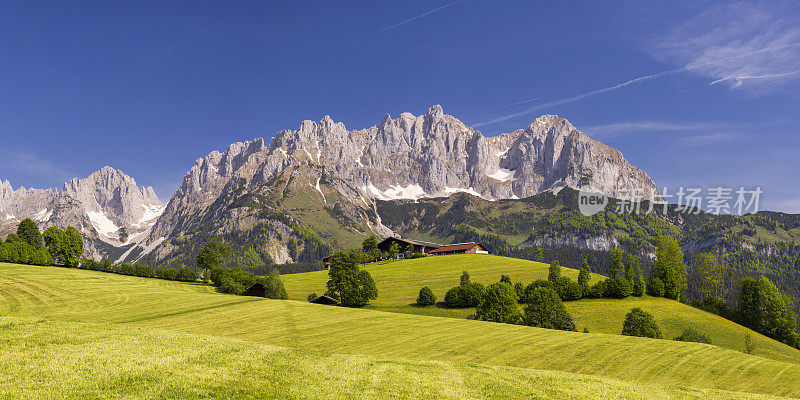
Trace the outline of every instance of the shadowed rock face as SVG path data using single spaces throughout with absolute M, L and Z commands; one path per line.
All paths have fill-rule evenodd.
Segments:
M 53 189 L 13 189 L 8 181 L 0 182 L 0 235 L 4 236 L 13 231 L 22 219 L 30 218 L 37 222 L 41 230 L 54 225 L 62 229 L 72 225 L 82 233 L 85 243 L 85 256 L 99 258 L 106 256 L 109 249 L 134 244 L 147 237 L 149 230 L 163 211 L 164 205 L 158 198 L 151 187 L 138 187 L 134 179 L 111 167 L 105 167 L 84 179 L 75 178 L 65 183 L 61 191 Z
M 588 137 L 579 131 L 565 119 L 552 115 L 541 116 L 526 128 L 492 137 L 486 137 L 446 113 L 437 105 L 419 117 L 406 112 L 393 119 L 388 114 L 375 126 L 360 130 L 350 130 L 326 116 L 319 122 L 303 121 L 298 129 L 279 131 L 267 147 L 262 139 L 232 144 L 222 153 L 215 151 L 195 162 L 147 238 L 134 253 L 139 257 L 154 250 L 167 239 L 180 236 L 199 224 L 231 217 L 225 207 L 248 193 L 263 193 L 277 177 L 303 182 L 320 193 L 321 207 L 343 213 L 353 220 L 365 220 L 373 232 L 386 236 L 392 232 L 381 223 L 374 209 L 374 200 L 411 199 L 448 196 L 454 193 L 465 192 L 491 200 L 528 197 L 548 190 L 589 185 L 613 197 L 623 197 L 629 189 L 657 190 L 652 180 L 646 173 L 630 164 L 618 151 Z M 235 218 L 248 221 L 246 225 L 230 220 L 218 224 L 228 230 L 245 229 L 253 223 L 240 209 Z M 325 192 L 335 193 L 335 198 L 329 199 Z

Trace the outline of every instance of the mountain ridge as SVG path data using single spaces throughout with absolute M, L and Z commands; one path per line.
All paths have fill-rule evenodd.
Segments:
M 277 231 L 268 238 L 271 259 L 297 262 L 297 257 L 285 257 L 289 252 L 287 240 L 304 241 L 291 225 L 304 225 L 313 231 L 325 230 L 297 216 L 322 211 L 330 215 L 316 216 L 360 235 L 375 234 L 385 237 L 394 233 L 381 223 L 374 201 L 444 197 L 463 192 L 490 200 L 517 199 L 564 187 L 577 188 L 587 184 L 613 197 L 619 197 L 631 188 L 658 191 L 652 179 L 643 171 L 630 164 L 619 151 L 588 137 L 563 118 L 552 115 L 542 115 L 525 128 L 487 138 L 435 104 L 422 116 L 404 112 L 394 118 L 387 114 L 374 126 L 364 129 L 350 130 L 327 115 L 317 122 L 304 119 L 296 130 L 280 130 L 267 145 L 262 138 L 232 144 L 222 152 L 214 151 L 195 161 L 147 238 L 126 257 L 127 261 L 137 260 L 155 251 L 152 261 L 168 258 L 180 248 L 171 239 L 190 240 L 196 232 L 227 233 L 248 230 L 264 222 L 258 215 L 264 209 L 280 213 L 292 221 L 268 222 Z M 297 196 L 309 197 L 303 204 L 284 209 Z M 331 244 L 344 245 L 342 241 L 328 240 Z M 260 196 L 258 206 L 251 202 Z M 249 207 L 236 206 L 248 201 Z

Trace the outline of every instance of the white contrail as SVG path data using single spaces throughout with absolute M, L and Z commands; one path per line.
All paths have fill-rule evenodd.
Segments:
M 506 120 L 528 114 L 542 109 L 575 101 L 630 85 L 638 82 L 672 74 L 687 69 L 684 67 L 645 76 L 637 78 L 612 86 L 606 88 L 600 89 L 574 96 L 539 105 L 521 112 L 510 114 L 487 121 L 472 125 L 472 127 L 478 127 Z
M 753 55 L 771 51 L 781 50 L 787 48 L 800 46 L 800 42 L 790 44 L 771 48 L 762 49 L 750 52 L 730 56 L 719 59 L 697 64 L 689 64 L 683 67 L 669 70 L 637 78 L 608 87 L 565 98 L 536 106 L 521 112 L 510 114 L 472 125 L 473 128 L 482 126 L 506 120 L 525 115 L 550 107 L 572 102 L 628 86 L 632 84 L 673 74 L 712 64 L 723 62 L 731 59 Z
M 325 56 L 331 55 L 331 54 L 360 42 L 366 40 L 384 33 L 419 19 L 441 10 L 445 9 L 461 2 L 465 0 L 458 0 L 428 11 L 422 14 L 405 20 L 399 23 L 381 30 L 352 41 L 333 49 L 324 55 Z
M 759 79 L 776 78 L 788 76 L 800 73 L 800 70 L 796 70 L 791 72 L 770 74 L 758 75 L 752 75 L 732 76 L 726 77 L 713 81 L 708 85 L 713 85 L 719 83 L 729 80 L 735 80 L 736 82 L 733 87 L 737 87 L 741 85 L 743 80 L 754 79 Z
M 533 102 L 539 100 L 541 100 L 541 98 L 533 98 L 535 99 L 531 99 L 513 103 L 501 106 L 491 109 L 492 110 L 496 110 L 514 106 L 517 105 Z

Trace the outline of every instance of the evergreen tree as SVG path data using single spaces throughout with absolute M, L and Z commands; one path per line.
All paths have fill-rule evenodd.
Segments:
M 556 282 L 561 275 L 561 267 L 558 261 L 554 260 L 555 261 L 552 261 L 549 267 L 548 278 L 549 282 Z
M 236 263 L 238 267 L 242 269 L 251 271 L 257 269 L 266 265 L 257 251 L 253 247 L 249 247 L 241 256 L 237 257 Z
M 624 256 L 622 250 L 618 249 L 613 249 L 609 251 L 609 256 L 611 260 L 611 265 L 609 271 L 609 277 L 613 279 L 619 277 L 623 270 L 623 260 Z
M 470 284 L 470 276 L 468 272 L 467 271 L 463 271 L 462 275 L 460 278 L 460 285 L 462 286 L 466 286 Z
M 280 274 L 277 268 L 273 268 L 272 270 L 265 280 L 265 291 L 266 297 L 273 299 L 287 299 L 288 296 L 282 281 L 280 278 Z
M 37 248 L 42 246 L 42 235 L 37 225 L 34 221 L 29 218 L 25 218 L 18 226 L 17 231 L 17 236 L 24 242 L 32 246 Z
M 436 298 L 432 291 L 429 287 L 425 286 L 419 292 L 416 304 L 420 306 L 425 306 L 434 305 L 436 302 Z
M 583 289 L 584 293 L 588 290 L 589 286 L 589 282 L 591 278 L 591 270 L 587 260 L 584 258 L 578 277 L 578 283 L 581 287 Z

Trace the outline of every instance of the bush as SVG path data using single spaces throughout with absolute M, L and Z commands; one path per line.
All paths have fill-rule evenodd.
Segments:
M 612 278 L 606 279 L 605 289 L 604 293 L 604 297 L 621 299 L 631 296 L 631 289 L 630 284 L 626 278 L 620 277 L 617 278 Z
M 465 308 L 477 306 L 480 301 L 481 300 L 485 290 L 483 285 L 478 283 L 469 283 L 465 285 L 460 285 L 451 289 L 446 293 L 444 301 L 447 306 L 453 308 Z
M 623 326 L 622 335 L 642 337 L 662 339 L 662 333 L 652 314 L 644 311 L 637 307 L 632 309 L 626 316 Z
M 528 304 L 525 309 L 523 318 L 526 325 L 543 328 L 551 329 L 570 330 L 574 330 L 574 324 L 569 314 L 566 310 L 559 296 L 553 289 L 545 287 L 536 287 L 530 294 L 528 300 Z
M 564 301 L 571 301 L 580 299 L 582 297 L 583 291 L 581 287 L 577 282 L 573 281 L 568 277 L 564 276 L 559 276 L 556 280 L 554 284 L 554 288 L 558 294 L 560 298 Z
M 512 286 L 504 282 L 500 282 L 491 285 L 487 287 L 476 309 L 476 319 L 487 321 L 503 323 L 516 324 L 520 322 L 522 318 L 518 307 L 516 294 Z
M 650 296 L 657 297 L 664 297 L 664 285 L 662 281 L 658 278 L 652 276 L 650 283 L 647 287 L 647 292 Z
M 434 305 L 436 302 L 436 298 L 431 289 L 427 286 L 422 288 L 419 292 L 419 294 L 417 299 L 416 304 L 420 306 L 425 306 Z
M 674 339 L 674 340 L 678 341 L 693 342 L 710 344 L 712 343 L 709 337 L 702 333 L 691 328 L 687 328 L 683 330 L 682 334 Z
M 195 282 L 197 279 L 197 274 L 193 269 L 186 266 L 183 266 L 177 273 L 177 280 L 185 282 Z
M 601 298 L 605 296 L 606 290 L 606 280 L 604 280 L 596 283 L 589 289 L 586 297 L 591 298 Z
M 241 295 L 246 289 L 244 285 L 243 286 L 240 282 L 234 281 L 231 277 L 227 276 L 221 280 L 217 290 L 222 293 L 226 293 L 230 294 Z
M 318 297 L 316 293 L 315 292 L 311 292 L 307 297 L 308 302 L 312 302 L 314 300 Z

